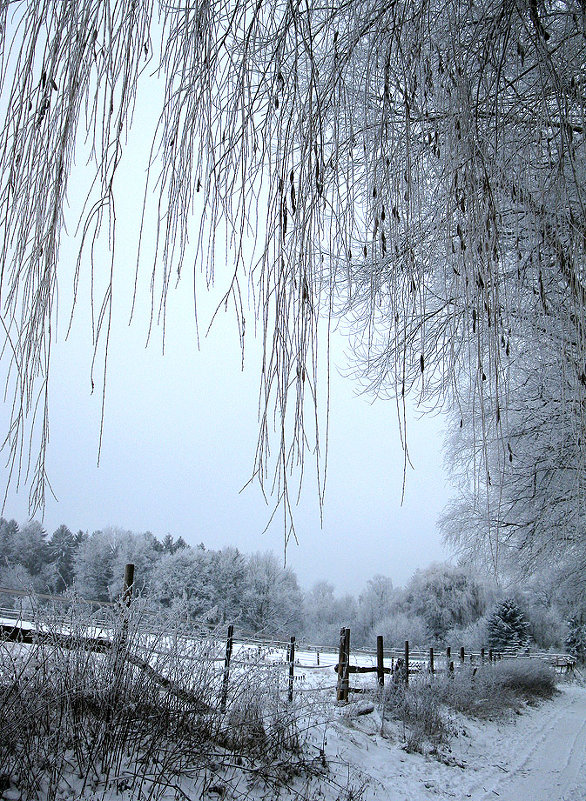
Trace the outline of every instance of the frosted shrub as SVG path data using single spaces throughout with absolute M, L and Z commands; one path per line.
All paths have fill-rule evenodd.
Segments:
M 220 708 L 223 667 L 223 638 L 212 633 L 204 637 L 183 629 L 175 618 L 148 617 L 138 601 L 128 613 L 116 608 L 101 629 L 101 650 L 96 651 L 97 625 L 83 609 L 72 609 L 67 623 L 37 619 L 38 629 L 48 633 L 48 641 L 27 645 L 0 640 L 0 776 L 25 799 L 49 801 L 62 797 L 73 780 L 78 797 L 103 797 L 115 788 L 129 790 L 134 801 L 159 799 L 171 788 L 189 780 L 189 790 L 198 796 L 212 776 L 219 786 L 237 788 L 245 771 L 273 791 L 300 765 L 305 765 L 298 717 L 305 714 L 300 704 L 286 704 L 278 671 L 253 663 L 243 669 L 234 664 L 229 686 L 225 715 Z
M 539 660 L 520 658 L 516 660 L 505 661 L 496 665 L 494 669 L 497 686 L 512 690 L 518 695 L 529 700 L 536 698 L 550 698 L 556 691 L 555 673 L 551 667 Z
M 421 751 L 423 740 L 430 740 L 439 744 L 448 732 L 440 711 L 440 700 L 432 684 L 417 682 L 408 686 L 392 683 L 385 689 L 384 706 L 384 715 L 388 718 L 398 720 L 403 723 L 405 740 L 409 751 Z
M 496 719 L 532 700 L 550 698 L 556 692 L 554 671 L 543 662 L 522 658 L 493 664 L 486 663 L 479 667 L 466 667 L 449 674 L 436 674 L 433 678 L 421 676 L 414 678 L 408 686 L 392 683 L 385 689 L 383 703 L 383 719 L 400 721 L 403 725 L 403 736 L 407 750 L 423 752 L 426 742 L 436 746 L 447 739 L 450 731 L 449 711 L 453 710 L 472 717 L 488 719 Z
M 555 693 L 555 675 L 553 669 L 538 660 L 520 658 L 515 660 L 507 660 L 494 664 L 486 664 L 479 668 L 465 668 L 449 676 L 442 676 L 436 684 L 438 694 L 442 702 L 447 706 L 468 715 L 482 718 L 497 717 L 509 710 L 516 709 L 526 700 L 549 698 Z

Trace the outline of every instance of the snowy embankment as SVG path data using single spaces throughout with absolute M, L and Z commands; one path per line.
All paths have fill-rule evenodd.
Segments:
M 505 801 L 584 801 L 586 797 L 586 687 L 564 682 L 554 699 L 526 709 L 504 721 L 479 721 L 453 715 L 453 732 L 448 745 L 443 747 L 440 754 L 426 756 L 404 751 L 400 727 L 386 724 L 381 735 L 381 718 L 376 710 L 366 715 L 355 715 L 352 708 L 359 712 L 361 702 L 352 703 L 326 735 L 326 755 L 340 783 L 347 783 L 348 776 L 362 800 L 387 799 L 394 801 L 433 801 L 437 799 L 472 799 L 478 801 L 501 799 Z M 327 801 L 334 801 L 336 795 L 326 796 Z

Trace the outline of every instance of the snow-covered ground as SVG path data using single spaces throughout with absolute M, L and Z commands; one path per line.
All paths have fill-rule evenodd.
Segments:
M 399 728 L 388 727 L 381 735 L 381 720 L 377 712 L 358 716 L 352 714 L 352 704 L 326 735 L 326 753 L 342 785 L 349 775 L 356 789 L 362 788 L 364 801 L 387 799 L 394 801 L 437 801 L 445 799 L 472 799 L 476 801 L 586 801 L 586 686 L 566 683 L 560 686 L 560 693 L 552 700 L 524 710 L 505 721 L 476 721 L 454 716 L 454 735 L 441 757 L 405 752 Z M 325 797 L 334 801 L 336 795 Z M 361 702 L 355 702 L 358 710 Z
M 451 732 L 446 742 L 425 754 L 408 752 L 402 723 L 382 719 L 379 707 L 366 696 L 350 695 L 350 703 L 339 705 L 335 702 L 336 675 L 333 669 L 337 655 L 323 650 L 318 661 L 317 652 L 300 648 L 296 653 L 294 695 L 302 703 L 303 697 L 319 699 L 322 722 L 312 727 L 309 747 L 316 756 L 323 752 L 327 765 L 323 777 L 298 775 L 283 789 L 280 797 L 302 798 L 306 801 L 441 801 L 445 799 L 472 799 L 476 801 L 586 801 L 586 682 L 561 680 L 559 694 L 549 701 L 523 708 L 520 713 L 498 721 L 475 720 L 453 713 L 450 719 Z M 180 798 L 192 800 L 243 798 L 260 801 L 276 798 L 276 790 L 233 783 L 222 794 L 218 789 L 222 785 L 197 786 L 187 777 L 174 777 L 164 801 Z M 237 681 L 240 673 L 254 665 L 278 672 L 286 689 L 288 672 L 284 648 L 238 642 L 234 647 L 231 681 Z M 81 789 L 72 775 L 68 798 L 86 801 L 133 801 L 131 793 L 102 789 L 91 796 Z M 375 687 L 375 675 L 371 673 L 351 676 L 351 686 Z M 6 801 L 23 801 L 15 786 L 0 790 L 0 798 Z M 223 671 L 222 642 L 216 642 L 213 648 L 219 671 Z M 372 665 L 375 657 L 355 654 L 352 664 Z

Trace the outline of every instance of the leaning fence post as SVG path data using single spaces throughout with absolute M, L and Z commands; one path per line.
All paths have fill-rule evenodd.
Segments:
M 377 639 L 377 676 L 378 684 L 381 688 L 384 686 L 384 653 L 383 636 L 378 634 Z
M 132 562 L 125 565 L 123 584 L 122 601 L 122 625 L 119 639 L 117 645 L 117 652 L 115 660 L 115 670 L 117 670 L 120 659 L 126 647 L 128 638 L 128 611 L 131 605 L 134 581 L 135 566 Z
M 289 676 L 288 697 L 288 701 L 293 702 L 294 669 L 295 649 L 295 637 L 291 635 L 290 643 L 288 651 L 289 667 Z
M 407 639 L 405 642 L 405 664 L 404 668 L 405 672 L 404 681 L 407 686 L 409 682 L 409 642 Z
M 124 573 L 121 610 L 121 624 L 119 629 L 115 629 L 112 642 L 112 666 L 113 684 L 111 692 L 111 708 L 114 708 L 121 678 L 121 672 L 128 646 L 129 610 L 131 604 L 134 579 L 134 564 L 128 562 L 125 566 Z
M 434 669 L 434 651 L 433 647 L 430 647 L 429 652 L 429 671 L 431 675 L 434 675 L 435 670 Z
M 226 708 L 229 678 L 229 671 L 233 645 L 233 635 L 234 627 L 230 624 L 228 627 L 225 656 L 221 702 L 220 707 L 221 712 L 224 713 Z

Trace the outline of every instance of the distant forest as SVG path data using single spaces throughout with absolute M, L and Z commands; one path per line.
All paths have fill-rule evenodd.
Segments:
M 375 575 L 356 599 L 353 595 L 337 596 L 333 585 L 326 581 L 317 582 L 308 592 L 301 589 L 294 571 L 283 567 L 273 552 L 242 554 L 237 548 L 207 549 L 203 543 L 193 547 L 169 534 L 160 540 L 150 532 L 138 533 L 111 528 L 93 532 L 73 532 L 63 524 L 49 536 L 40 523 L 34 520 L 23 525 L 0 517 L 0 589 L 31 589 L 40 593 L 61 594 L 73 591 L 84 598 L 107 602 L 121 596 L 125 563 L 135 563 L 135 590 L 156 606 L 215 624 L 232 623 L 241 630 L 275 636 L 295 636 L 317 644 L 336 645 L 341 625 L 351 626 L 354 645 L 373 645 L 378 634 L 384 635 L 386 645 L 402 645 L 405 639 L 419 645 L 449 643 L 475 648 L 488 644 L 499 608 L 515 608 L 525 640 L 542 648 L 563 648 L 568 635 L 567 622 L 576 612 L 570 597 L 552 576 L 538 576 L 521 591 L 502 590 L 467 566 L 439 563 L 416 571 L 405 587 L 394 587 L 390 577 Z M 0 596 L 1 607 L 18 602 L 6 594 Z

